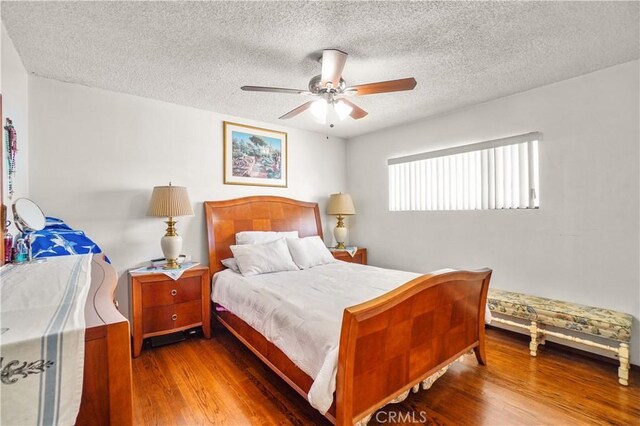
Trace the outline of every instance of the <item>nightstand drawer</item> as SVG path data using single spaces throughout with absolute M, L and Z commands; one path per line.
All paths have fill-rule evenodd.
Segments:
M 188 302 L 173 305 L 159 306 L 145 308 L 143 312 L 143 333 L 153 333 L 187 326 L 195 324 L 202 323 L 202 303 L 200 299 Z
M 142 304 L 143 308 L 147 308 L 157 306 L 163 306 L 195 300 L 200 300 L 202 291 L 201 284 L 201 278 L 197 276 L 184 278 L 177 281 L 172 280 L 168 278 L 166 281 L 154 282 L 147 282 L 142 284 Z
M 346 262 L 353 263 L 358 263 L 363 264 L 363 257 L 362 253 L 357 253 L 353 256 L 352 256 L 347 253 L 348 254 L 339 257 L 338 259 Z
M 332 251 L 333 256 L 337 259 L 343 261 L 351 263 L 356 263 L 366 265 L 367 263 L 367 252 L 366 248 L 358 248 L 354 256 L 351 256 L 347 251 L 343 250 L 336 250 Z

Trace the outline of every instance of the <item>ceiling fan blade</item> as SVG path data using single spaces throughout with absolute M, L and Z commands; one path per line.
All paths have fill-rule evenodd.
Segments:
M 299 106 L 278 118 L 281 119 L 288 119 L 298 115 L 299 114 L 310 108 L 311 104 L 316 101 L 309 101 Z
M 344 52 L 334 49 L 328 49 L 323 51 L 322 60 L 321 83 L 323 87 L 330 81 L 335 89 L 339 86 L 346 60 L 348 55 Z
M 388 81 L 364 84 L 351 87 L 345 89 L 345 92 L 357 91 L 358 96 L 373 94 L 392 92 L 411 90 L 413 90 L 417 84 L 415 78 L 407 78 Z
M 280 93 L 301 94 L 311 94 L 311 92 L 304 90 L 295 89 L 281 88 L 274 87 L 252 86 L 241 86 L 241 90 L 245 91 L 266 92 Z
M 341 101 L 345 103 L 351 107 L 352 109 L 351 113 L 349 115 L 354 119 L 359 119 L 363 118 L 368 115 L 368 112 L 358 106 L 352 102 L 347 99 L 341 97 Z

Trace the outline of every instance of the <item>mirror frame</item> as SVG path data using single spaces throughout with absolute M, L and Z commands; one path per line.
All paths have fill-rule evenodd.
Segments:
M 14 223 L 18 230 L 23 233 L 36 232 L 42 230 L 46 225 L 46 218 L 42 210 L 39 205 L 32 200 L 25 197 L 17 198 L 12 205 L 12 210 L 14 218 Z M 34 205 L 42 215 L 43 221 L 43 227 L 38 229 L 32 228 L 20 215 L 17 211 L 16 205 L 20 200 L 24 200 L 28 201 Z

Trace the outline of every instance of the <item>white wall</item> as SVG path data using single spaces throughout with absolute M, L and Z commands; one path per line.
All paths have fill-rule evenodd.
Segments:
M 423 121 L 354 138 L 347 142 L 348 190 L 353 196 L 357 212 L 351 222 L 351 242 L 367 247 L 370 264 L 423 272 L 446 267 L 475 268 L 487 266 L 494 270 L 492 286 L 499 288 L 620 310 L 635 315 L 631 362 L 640 363 L 639 200 L 639 63 L 635 61 Z M 540 147 L 541 208 L 537 210 L 500 211 L 388 212 L 386 159 L 399 156 L 525 133 L 538 130 L 545 135 Z
M 161 219 L 144 217 L 152 187 L 170 181 L 188 187 L 197 216 L 180 220 L 178 230 L 185 240 L 184 251 L 205 262 L 207 253 L 202 201 L 258 194 L 272 194 L 320 202 L 323 210 L 329 193 L 347 189 L 353 195 L 358 215 L 351 218 L 351 243 L 369 247 L 369 261 L 376 265 L 425 272 L 444 267 L 474 268 L 488 266 L 494 270 L 492 286 L 621 310 L 635 315 L 632 360 L 639 365 L 640 307 L 639 262 L 639 91 L 638 62 L 636 61 L 412 124 L 354 138 L 346 144 L 339 139 L 326 140 L 324 136 L 127 95 L 72 85 L 36 77 L 29 77 L 30 195 L 49 215 L 60 216 L 95 239 L 110 256 L 120 275 L 118 298 L 124 306 L 129 298 L 125 270 L 161 254 L 159 240 L 165 230 Z M 387 212 L 387 158 L 523 133 L 538 130 L 545 134 L 540 148 L 541 210 L 532 211 Z M 289 132 L 289 189 L 222 185 L 222 120 L 238 121 Z M 334 219 L 324 217 L 325 234 L 329 240 Z M 5 88 L 5 69 L 3 60 L 2 80 Z
M 311 132 L 286 128 L 133 96 L 74 85 L 32 76 L 29 82 L 31 138 L 30 172 L 31 198 L 41 206 L 47 215 L 63 218 L 71 226 L 83 230 L 98 243 L 111 259 L 119 274 L 118 298 L 124 313 L 128 312 L 128 287 L 125 271 L 155 257 L 161 257 L 160 241 L 166 227 L 162 219 L 145 216 L 153 186 L 168 184 L 187 186 L 196 217 L 179 219 L 177 227 L 184 240 L 183 252 L 207 264 L 206 234 L 202 201 L 207 200 L 221 200 L 251 195 L 266 194 L 319 202 L 322 212 L 330 193 L 346 190 L 345 142 L 341 139 L 330 138 Z M 224 119 L 288 132 L 289 188 L 270 188 L 232 185 L 223 185 L 222 152 L 222 123 Z M 332 222 L 325 217 L 323 221 L 326 238 L 330 243 Z
M 3 168 L 5 174 L 3 192 L 3 202 L 9 207 L 8 218 L 12 220 L 11 208 L 12 200 L 9 200 L 8 188 L 7 167 L 6 159 L 7 157 L 4 127 L 6 117 L 11 118 L 17 134 L 18 151 L 16 155 L 16 176 L 14 180 L 14 192 L 13 200 L 29 196 L 29 179 L 28 166 L 29 154 L 28 101 L 28 75 L 6 30 L 2 23 L 1 52 L 1 66 L 2 106 L 2 132 Z M 12 224 L 10 231 L 15 237 L 16 231 Z

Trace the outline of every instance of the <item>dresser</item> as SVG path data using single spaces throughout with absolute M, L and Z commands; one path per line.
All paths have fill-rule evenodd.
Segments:
M 85 351 L 84 372 L 81 403 L 75 425 L 124 425 L 133 425 L 132 375 L 130 349 L 129 323 L 125 317 L 121 315 L 114 304 L 114 298 L 117 282 L 116 270 L 106 262 L 104 256 L 96 253 L 93 257 L 91 269 L 92 280 L 85 308 Z
M 203 336 L 210 339 L 210 288 L 209 271 L 206 266 L 196 266 L 184 272 L 177 281 L 161 273 L 151 273 L 139 275 L 130 275 L 131 285 L 133 352 L 134 357 L 139 356 L 141 351 L 144 339 L 151 337 L 160 336 L 202 326 Z

